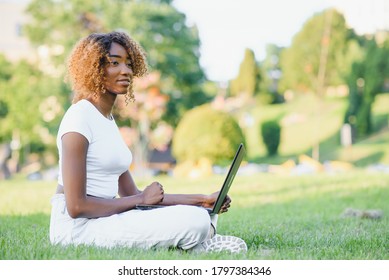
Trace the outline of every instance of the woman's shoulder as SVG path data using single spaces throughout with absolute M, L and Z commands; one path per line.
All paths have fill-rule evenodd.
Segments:
M 89 142 L 91 138 L 91 126 L 93 122 L 93 116 L 91 110 L 88 106 L 88 100 L 81 100 L 76 103 L 72 104 L 68 109 L 63 117 L 59 127 L 58 135 L 60 138 L 64 134 L 71 131 L 78 132 L 83 135 L 87 137 Z
M 71 125 L 75 123 L 80 123 L 80 122 L 84 123 L 88 123 L 91 118 L 91 110 L 88 106 L 88 101 L 86 100 L 81 100 L 76 103 L 72 104 L 66 111 L 62 119 L 61 124 L 64 125 Z
M 92 112 L 91 104 L 88 100 L 82 99 L 76 103 L 72 104 L 68 109 L 65 115 L 77 115 L 86 117 L 88 115 Z
M 70 109 L 78 111 L 86 111 L 91 109 L 91 105 L 93 106 L 89 101 L 85 99 L 82 99 L 78 101 L 77 102 L 72 104 L 69 108 Z

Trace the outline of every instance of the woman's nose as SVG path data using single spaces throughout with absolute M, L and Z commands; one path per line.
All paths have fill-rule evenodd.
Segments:
M 133 75 L 133 71 L 131 67 L 126 64 L 123 64 L 121 68 L 121 73 L 124 74 L 129 75 Z

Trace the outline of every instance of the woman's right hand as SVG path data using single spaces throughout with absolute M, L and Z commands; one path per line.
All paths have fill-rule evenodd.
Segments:
M 164 196 L 164 192 L 163 188 L 161 184 L 157 182 L 153 182 L 153 183 L 146 187 L 143 191 L 141 195 L 142 199 L 142 204 L 157 204 L 163 201 Z

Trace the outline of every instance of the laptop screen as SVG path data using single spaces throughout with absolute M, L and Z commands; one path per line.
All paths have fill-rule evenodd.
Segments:
M 218 214 L 221 208 L 229 190 L 232 183 L 238 170 L 244 155 L 245 151 L 244 145 L 241 143 L 236 153 L 228 172 L 220 192 L 212 210 L 211 214 L 214 215 L 214 214 Z

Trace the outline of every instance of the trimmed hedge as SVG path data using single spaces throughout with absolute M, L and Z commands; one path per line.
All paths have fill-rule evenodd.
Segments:
M 280 142 L 281 131 L 281 127 L 277 121 L 271 120 L 272 121 L 267 121 L 262 123 L 261 128 L 261 132 L 263 141 L 265 145 L 269 156 L 276 155 L 277 153 Z
M 240 143 L 245 143 L 244 135 L 240 127 L 233 117 L 224 112 L 215 110 L 207 104 L 195 108 L 186 112 L 177 127 L 173 138 L 172 151 L 177 160 L 181 162 L 186 161 L 197 161 L 203 158 L 209 159 L 212 163 L 222 164 L 227 161 L 230 161 L 234 156 L 237 148 Z

